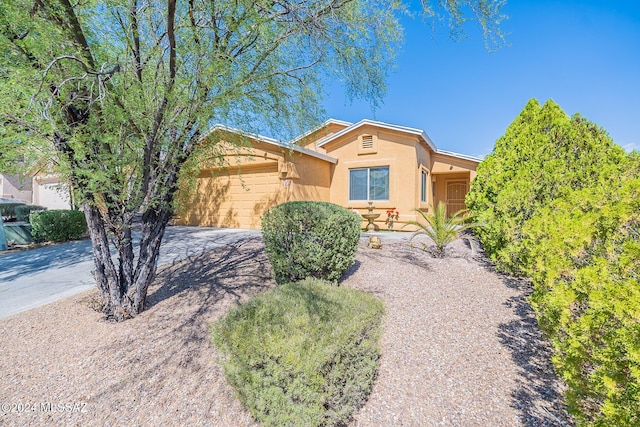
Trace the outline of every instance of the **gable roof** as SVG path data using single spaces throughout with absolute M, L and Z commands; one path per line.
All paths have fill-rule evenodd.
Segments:
M 316 132 L 332 124 L 341 125 L 339 126 L 347 127 L 351 126 L 353 123 L 345 121 L 329 118 L 319 125 L 306 132 L 302 134 L 297 136 L 290 141 L 290 143 L 295 143 Z
M 337 159 L 333 157 L 302 147 L 291 142 L 283 142 L 276 139 L 250 132 L 245 131 L 224 125 L 220 124 L 217 124 L 210 128 L 208 134 L 221 130 L 222 131 L 233 133 L 246 137 L 251 138 L 257 141 L 282 148 L 288 149 L 292 151 L 304 154 L 324 160 L 334 164 L 337 164 Z M 296 140 L 300 138 L 299 136 Z
M 368 125 L 389 130 L 402 132 L 418 136 L 423 141 L 435 152 L 435 153 L 472 161 L 479 162 L 483 159 L 476 157 L 462 154 L 446 150 L 439 150 L 431 139 L 424 130 L 420 129 L 403 126 L 367 119 L 363 119 L 356 123 L 352 124 L 338 132 L 319 141 L 316 146 L 321 147 L 351 132 Z M 348 122 L 341 122 L 342 124 L 346 124 Z M 325 123 L 331 122 L 329 120 Z
M 424 130 L 410 127 L 397 125 L 384 122 L 367 119 L 360 120 L 359 122 L 355 123 L 333 119 L 329 119 L 318 126 L 292 139 L 291 141 L 285 142 L 269 137 L 220 124 L 217 124 L 210 128 L 209 133 L 219 130 L 233 133 L 254 139 L 261 142 L 301 153 L 327 161 L 333 164 L 338 163 L 337 159 L 328 155 L 297 145 L 296 142 L 331 124 L 335 124 L 345 126 L 343 129 L 317 142 L 316 146 L 321 147 L 351 132 L 368 125 L 384 129 L 406 133 L 417 136 L 431 149 L 434 153 L 480 163 L 482 158 L 446 150 L 438 149 L 435 144 Z

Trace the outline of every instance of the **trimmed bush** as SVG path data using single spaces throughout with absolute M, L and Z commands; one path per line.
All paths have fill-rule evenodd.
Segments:
M 568 117 L 557 104 L 550 100 L 542 106 L 533 98 L 496 143 L 493 152 L 480 163 L 477 169 L 477 176 L 472 182 L 466 202 L 475 222 L 485 223 L 485 227 L 475 230 L 485 249 L 499 269 L 522 274 L 521 265 L 528 263 L 527 254 L 522 245 L 522 227 L 540 209 L 555 199 L 565 197 L 569 192 L 592 186 L 606 185 L 626 168 L 626 154 L 622 148 L 614 144 L 604 129 L 590 122 L 578 114 Z
M 357 408 L 362 406 L 370 392 L 378 365 L 383 303 L 369 294 L 353 289 L 333 286 L 328 282 L 312 279 L 283 285 L 262 294 L 231 311 L 212 327 L 213 343 L 226 355 L 223 365 L 226 378 L 235 388 L 244 407 L 259 421 L 267 426 L 329 426 L 346 425 Z
M 16 208 L 20 206 L 24 206 L 26 204 L 19 202 L 16 203 L 13 202 L 9 203 L 0 203 L 0 214 L 5 221 L 14 220 L 16 217 Z
M 46 207 L 34 205 L 21 205 L 15 207 L 15 214 L 17 221 L 28 222 L 30 214 L 48 209 Z
M 262 230 L 265 246 L 265 251 L 273 268 L 276 281 L 280 284 L 299 281 L 308 277 L 313 277 L 337 282 L 345 271 L 353 264 L 360 234 L 361 219 L 356 213 L 334 204 L 323 202 L 304 202 L 289 202 L 273 207 L 264 214 L 262 221 Z
M 85 217 L 83 212 L 72 210 L 47 210 L 39 212 L 33 213 L 29 219 L 32 226 L 32 234 L 35 240 L 40 242 L 45 241 L 51 241 L 58 242 L 81 239 L 87 231 L 87 226 Z

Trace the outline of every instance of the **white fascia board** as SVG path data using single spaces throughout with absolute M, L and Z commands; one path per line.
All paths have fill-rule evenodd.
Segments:
M 473 156 L 467 155 L 459 153 L 446 150 L 438 150 L 437 149 L 436 154 L 440 154 L 453 157 L 480 163 L 483 159 L 484 158 Z
M 215 131 L 220 130 L 244 136 L 262 142 L 301 153 L 327 161 L 334 164 L 338 163 L 336 159 L 325 154 L 319 153 L 294 144 L 290 142 L 283 142 L 276 139 L 250 132 L 245 131 L 220 124 L 217 124 L 210 128 L 208 135 Z

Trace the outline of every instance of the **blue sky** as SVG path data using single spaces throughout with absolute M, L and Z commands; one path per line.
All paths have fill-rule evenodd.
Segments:
M 425 130 L 440 148 L 472 155 L 485 155 L 491 152 L 495 142 L 531 98 L 537 98 L 541 103 L 550 98 L 560 105 L 567 114 L 572 115 L 577 112 L 606 129 L 615 142 L 627 149 L 640 149 L 640 1 L 598 1 L 508 0 L 503 12 L 509 17 L 501 25 L 508 44 L 491 53 L 486 50 L 484 41 L 475 23 L 465 25 L 466 39 L 453 41 L 444 26 L 435 32 L 419 20 L 403 20 L 405 27 L 405 43 L 398 57 L 396 69 L 391 72 L 387 81 L 387 94 L 381 107 L 374 112 L 367 101 L 349 103 L 339 85 L 331 87 L 325 105 L 328 117 L 355 122 L 364 117 Z

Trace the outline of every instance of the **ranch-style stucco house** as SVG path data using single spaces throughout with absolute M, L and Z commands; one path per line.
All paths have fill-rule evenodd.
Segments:
M 435 145 L 423 130 L 371 120 L 363 120 L 353 123 L 330 119 L 319 127 L 287 143 L 270 138 L 218 125 L 211 130 L 210 138 L 224 148 L 224 142 L 240 135 L 248 142 L 241 148 L 230 148 L 224 152 L 225 167 L 200 168 L 195 191 L 175 219 L 173 224 L 242 228 L 260 228 L 262 214 L 272 206 L 288 201 L 326 201 L 357 210 L 361 214 L 367 213 L 370 201 L 374 212 L 381 214 L 375 222 L 376 228 L 387 229 L 388 211 L 394 208 L 400 214 L 393 226 L 397 231 L 405 221 L 417 220 L 416 208 L 427 210 L 441 201 L 446 203 L 449 213 L 465 208 L 464 199 L 475 176 L 479 158 L 437 149 Z

